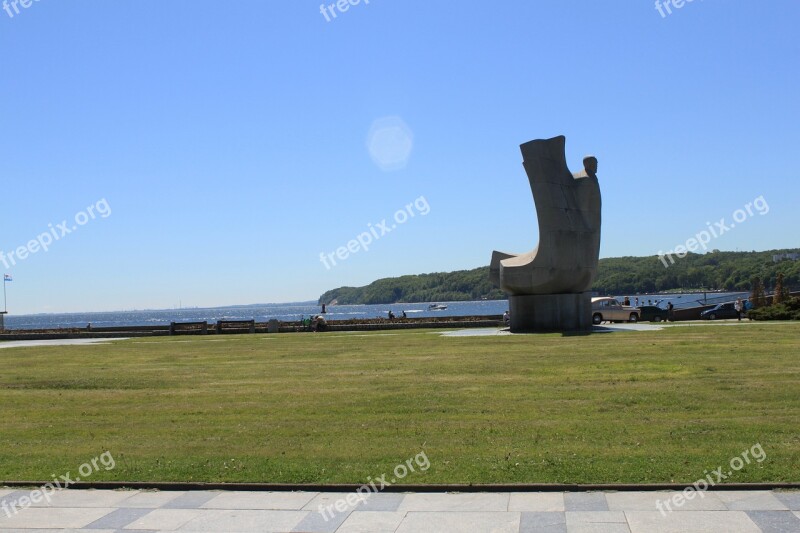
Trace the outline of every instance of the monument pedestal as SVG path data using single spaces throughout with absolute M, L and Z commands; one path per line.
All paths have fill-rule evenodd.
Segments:
M 591 291 L 577 294 L 521 295 L 513 295 L 509 297 L 511 331 L 515 333 L 520 332 L 587 332 L 592 330 Z

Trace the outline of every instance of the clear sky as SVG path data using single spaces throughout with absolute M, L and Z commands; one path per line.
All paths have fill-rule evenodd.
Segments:
M 320 7 L 319 0 L 213 2 L 204 0 L 24 0 L 29 6 L 9 1 L 0 13 L 0 179 L 3 183 L 0 222 L 0 268 L 15 280 L 7 285 L 10 313 L 112 310 L 315 300 L 324 290 L 397 275 L 466 269 L 487 265 L 493 249 L 519 253 L 536 247 L 538 235 L 532 197 L 521 163 L 520 143 L 565 134 L 570 168 L 578 172 L 584 154 L 597 155 L 603 199 L 602 257 L 651 255 L 671 249 L 723 218 L 729 226 L 737 209 L 760 204 L 708 246 L 728 251 L 800 247 L 800 46 L 798 1 L 697 0 L 659 11 L 651 1 L 500 1 L 363 0 L 346 11 Z M 360 235 L 368 247 L 338 250 Z

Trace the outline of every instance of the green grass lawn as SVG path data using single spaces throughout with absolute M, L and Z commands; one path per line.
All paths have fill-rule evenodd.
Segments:
M 448 338 L 426 331 L 361 334 L 338 333 L 152 338 L 117 341 L 107 345 L 0 349 L 0 480 L 45 480 L 68 472 L 108 450 L 116 461 L 116 469 L 94 473 L 90 480 L 360 483 L 392 471 L 396 465 L 424 451 L 431 468 L 405 477 L 406 483 L 636 483 L 693 482 L 759 443 L 768 457 L 730 476 L 729 482 L 800 481 L 800 323 L 746 323 L 727 326 L 678 326 L 659 331 L 568 336 L 554 335 Z

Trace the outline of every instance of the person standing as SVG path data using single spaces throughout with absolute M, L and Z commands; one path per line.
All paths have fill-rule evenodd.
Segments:
M 675 321 L 674 320 L 674 311 L 673 313 L 674 306 L 672 302 L 671 301 L 667 303 L 668 319 L 671 322 Z
M 738 298 L 735 303 L 734 307 L 737 313 L 738 321 L 741 321 L 743 308 L 743 303 L 741 298 Z

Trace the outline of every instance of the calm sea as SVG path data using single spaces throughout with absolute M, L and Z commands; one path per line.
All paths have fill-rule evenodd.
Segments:
M 302 317 L 320 313 L 321 307 L 310 302 L 305 304 L 272 304 L 260 306 L 133 311 L 90 313 L 45 314 L 16 316 L 12 314 L 5 316 L 6 329 L 39 329 L 85 327 L 90 323 L 94 327 L 169 325 L 172 321 L 183 322 L 206 321 L 213 324 L 218 320 L 254 320 L 264 322 L 273 319 L 284 321 L 296 321 Z M 344 320 L 358 318 L 387 318 L 389 309 L 399 317 L 404 310 L 409 318 L 443 316 L 472 316 L 501 315 L 509 307 L 506 300 L 492 301 L 462 302 L 440 302 L 448 308 L 442 311 L 427 311 L 429 303 L 382 305 L 354 305 L 328 306 L 326 315 L 327 320 Z
M 235 307 L 106 312 L 23 315 L 5 315 L 5 327 L 9 329 L 44 329 L 77 327 L 83 328 L 90 324 L 95 327 L 143 326 L 151 325 L 169 325 L 171 321 L 182 322 L 205 321 L 211 323 L 221 320 L 254 320 L 264 322 L 273 319 L 284 321 L 296 321 L 302 317 L 320 313 L 321 307 L 311 302 L 296 304 L 275 304 Z M 389 310 L 400 316 L 404 310 L 409 318 L 453 316 L 474 316 L 501 315 L 509 308 L 506 299 L 492 301 L 440 302 L 448 308 L 442 311 L 428 311 L 428 303 L 382 305 L 354 305 L 328 306 L 326 318 L 330 320 L 343 320 L 359 318 L 386 318 Z M 704 294 L 692 293 L 688 294 L 654 295 L 639 295 L 640 305 L 645 305 L 647 300 L 658 301 L 661 307 L 666 306 L 667 301 L 672 301 L 676 308 L 689 307 L 703 304 Z M 720 303 L 724 301 L 731 301 L 740 296 L 747 298 L 746 293 L 707 293 L 707 303 Z

